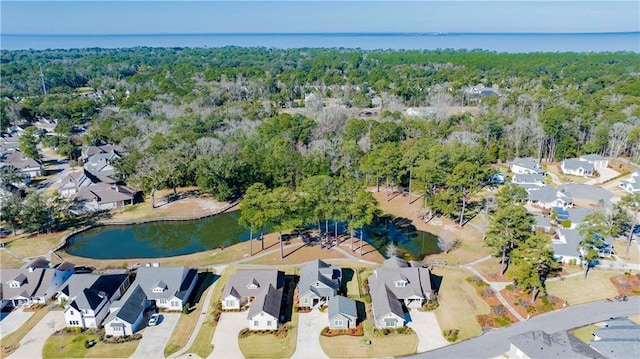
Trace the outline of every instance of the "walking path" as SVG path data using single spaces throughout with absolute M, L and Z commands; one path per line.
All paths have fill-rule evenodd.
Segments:
M 500 282 L 497 283 L 488 281 L 482 274 L 470 265 L 467 264 L 462 266 L 462 267 L 471 271 L 477 276 L 490 285 L 494 292 L 496 296 L 504 306 L 506 308 L 520 321 L 525 320 L 506 300 L 501 294 L 500 290 L 504 288 L 504 283 Z M 477 260 L 476 263 L 480 263 Z

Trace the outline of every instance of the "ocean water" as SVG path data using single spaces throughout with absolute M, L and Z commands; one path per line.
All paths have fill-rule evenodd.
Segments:
M 431 50 L 438 49 L 480 49 L 498 52 L 518 53 L 531 52 L 606 52 L 625 51 L 640 52 L 640 32 L 628 33 L 549 34 L 509 34 L 505 33 L 485 34 L 477 34 L 463 33 L 457 34 L 381 33 L 377 34 L 361 33 L 317 34 L 177 34 L 145 35 L 22 35 L 0 34 L 0 49 L 5 50 L 34 49 L 65 49 L 99 47 L 103 48 L 158 47 L 221 47 L 228 46 L 290 48 L 316 47 L 323 48 L 358 48 L 366 50 L 383 49 Z

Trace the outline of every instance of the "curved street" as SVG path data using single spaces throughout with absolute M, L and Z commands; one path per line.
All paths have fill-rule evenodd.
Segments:
M 562 330 L 567 330 L 607 320 L 613 317 L 621 317 L 640 314 L 640 297 L 635 296 L 629 298 L 628 302 L 621 302 L 615 301 L 611 302 L 601 301 L 574 306 L 541 315 L 483 335 L 443 348 L 432 351 L 411 356 L 413 358 L 496 358 L 509 351 L 510 343 L 508 338 L 532 330 L 543 330 L 550 334 Z

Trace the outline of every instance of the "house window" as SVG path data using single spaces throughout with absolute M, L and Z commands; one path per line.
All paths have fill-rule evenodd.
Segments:
M 267 326 L 270 327 L 272 326 L 272 321 L 267 321 Z
M 226 300 L 225 302 L 225 306 L 228 307 L 234 307 L 235 305 L 235 301 L 231 300 Z
M 165 304 L 167 303 L 167 299 L 159 299 L 159 304 Z
M 79 325 L 79 321 L 73 320 L 68 322 L 70 323 L 69 324 L 72 326 L 77 326 Z
M 394 320 L 385 320 L 385 326 L 388 327 L 395 327 L 396 325 L 396 321 Z
M 14 281 L 10 283 L 10 287 L 13 288 L 18 288 L 20 287 L 20 283 L 15 281 Z
M 179 307 L 180 305 L 179 301 L 171 301 L 171 304 L 169 304 L 173 307 Z
M 259 322 L 257 321 L 253 321 L 253 325 L 254 327 L 258 327 L 259 326 Z
M 343 320 L 335 320 L 334 322 L 334 326 L 338 327 L 342 327 L 343 325 Z
M 122 331 L 122 327 L 120 326 L 114 326 L 113 329 L 114 332 L 117 332 Z
M 153 289 L 153 292 L 156 293 L 161 293 L 163 292 L 163 288 L 157 287 Z
M 405 281 L 396 281 L 395 284 L 396 287 L 406 287 L 407 282 Z
M 70 310 L 70 315 L 75 315 L 74 311 L 72 310 Z
M 309 304 L 309 299 L 308 297 L 304 297 L 303 302 L 305 304 Z

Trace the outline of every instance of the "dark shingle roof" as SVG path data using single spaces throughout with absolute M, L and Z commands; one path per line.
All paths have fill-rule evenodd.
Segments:
M 531 331 L 518 335 L 509 338 L 510 342 L 519 349 L 531 359 L 550 359 L 555 358 L 568 359 L 591 358 L 604 359 L 605 357 L 587 345 L 579 341 L 578 339 L 564 331 L 548 334 L 540 329 L 536 331 Z
M 357 319 L 357 311 L 356 304 L 355 300 L 342 296 L 333 296 L 329 302 L 328 314 L 328 318 L 330 319 L 338 315 L 341 315 L 355 319 Z
M 106 323 L 115 317 L 117 317 L 128 323 L 134 323 L 144 310 L 145 308 L 145 302 L 147 298 L 144 292 L 140 286 L 136 284 L 136 286 L 130 293 L 124 302 L 121 308 L 112 313 L 105 321 Z
M 248 320 L 263 312 L 268 314 L 275 318 L 279 318 L 279 315 L 282 301 L 283 293 L 283 288 L 276 289 L 273 285 L 269 285 L 268 289 L 262 292 L 251 305 L 248 314 Z
M 105 297 L 100 296 L 98 292 L 95 291 L 88 288 L 86 288 L 69 304 L 73 307 L 78 310 L 89 309 L 94 310 L 101 304 Z

